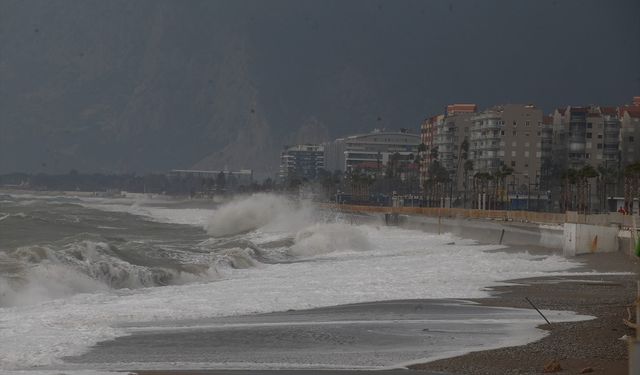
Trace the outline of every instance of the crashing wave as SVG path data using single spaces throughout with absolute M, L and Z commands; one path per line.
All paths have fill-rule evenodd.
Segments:
M 260 193 L 243 198 L 234 200 L 217 208 L 205 226 L 206 232 L 215 237 L 224 237 L 249 232 L 256 229 L 261 228 L 271 231 L 294 231 L 310 222 L 311 208 L 298 204 L 282 196 Z
M 333 223 L 331 224 L 315 224 L 300 231 L 296 234 L 293 246 L 289 249 L 289 253 L 296 256 L 312 256 L 336 252 L 361 251 L 370 249 L 371 245 L 365 232 L 361 229 L 354 226 Z
M 217 279 L 219 275 L 217 269 L 208 262 L 183 264 L 166 259 L 161 263 L 138 255 L 127 258 L 116 246 L 103 242 L 84 240 L 73 242 L 57 248 L 53 246 L 30 246 L 18 248 L 10 253 L 0 252 L 0 306 L 8 306 L 32 303 L 47 299 L 61 298 L 79 293 L 85 293 L 115 289 L 130 289 L 177 284 Z

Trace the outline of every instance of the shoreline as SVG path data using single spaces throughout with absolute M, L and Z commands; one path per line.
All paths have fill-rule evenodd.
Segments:
M 627 309 L 635 300 L 637 275 L 640 268 L 640 261 L 619 252 L 586 255 L 575 257 L 584 264 L 577 268 L 576 272 L 612 273 L 608 274 L 565 276 L 554 276 L 507 280 L 505 285 L 488 288 L 491 297 L 464 299 L 488 307 L 507 307 L 533 309 L 524 298 L 529 297 L 540 310 L 559 310 L 572 311 L 577 314 L 595 316 L 592 320 L 556 323 L 552 319 L 549 327 L 540 316 L 541 323 L 537 328 L 546 331 L 548 335 L 539 340 L 523 345 L 478 351 L 425 363 L 415 363 L 406 367 L 415 373 L 448 375 L 469 374 L 489 375 L 498 374 L 541 374 L 546 364 L 554 360 L 559 362 L 565 373 L 577 374 L 586 369 L 591 369 L 593 374 L 623 375 L 628 373 L 628 341 L 620 339 L 625 336 L 634 336 L 634 331 L 623 324 L 622 319 L 627 317 Z M 277 373 L 273 370 L 251 370 L 247 371 L 217 370 L 137 371 L 133 373 L 150 375 L 165 374 L 169 375 L 188 374 L 243 374 L 251 375 Z M 548 255 L 559 252 L 550 249 L 533 246 L 525 248 L 511 246 L 497 251 L 516 252 L 528 251 L 533 254 Z M 312 370 L 311 373 L 328 374 L 353 374 L 369 373 L 372 371 L 332 370 Z M 404 373 L 408 370 L 393 370 L 389 373 Z M 284 373 L 301 373 L 294 370 L 284 370 Z M 553 293 L 548 292 L 553 287 Z
M 577 374 L 590 367 L 593 374 L 621 375 L 628 374 L 628 345 L 626 340 L 620 340 L 624 335 L 635 336 L 634 331 L 623 324 L 622 319 L 627 317 L 627 309 L 635 299 L 639 261 L 620 253 L 586 255 L 576 258 L 585 262 L 582 271 L 610 272 L 635 272 L 628 275 L 600 275 L 549 277 L 509 280 L 510 285 L 491 287 L 493 297 L 469 300 L 488 306 L 532 308 L 524 298 L 529 297 L 540 309 L 573 311 L 578 314 L 595 316 L 593 320 L 559 323 L 551 322 L 550 326 L 543 322 L 537 327 L 550 333 L 545 337 L 526 345 L 474 352 L 459 356 L 425 363 L 419 363 L 408 366 L 411 370 L 434 371 L 456 374 L 541 374 L 546 364 L 554 360 L 559 362 L 565 373 Z M 553 293 L 548 292 L 553 287 Z

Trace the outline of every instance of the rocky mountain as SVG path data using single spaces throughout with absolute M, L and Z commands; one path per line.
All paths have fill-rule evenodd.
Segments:
M 513 6 L 504 1 L 500 11 L 488 2 L 365 1 L 257 0 L 212 1 L 84 0 L 43 1 L 0 0 L 0 174 L 17 171 L 59 173 L 75 169 L 85 172 L 159 172 L 174 168 L 252 168 L 262 176 L 276 171 L 279 151 L 286 144 L 323 141 L 329 138 L 379 127 L 417 129 L 422 117 L 439 112 L 449 102 L 474 101 L 481 105 L 505 102 L 534 102 L 548 107 L 569 102 L 624 102 L 634 93 L 640 60 L 638 49 L 630 49 L 639 28 L 637 2 L 618 2 L 614 6 L 592 1 L 582 1 L 577 9 L 570 2 L 540 1 Z M 572 12 L 576 21 L 581 15 L 600 16 L 604 27 L 579 29 L 566 26 L 566 12 Z M 618 53 L 615 62 L 605 54 L 593 54 L 576 66 L 573 56 L 601 44 Z M 583 73 L 607 70 L 607 75 L 592 75 L 587 85 Z M 490 26 L 500 20 L 500 29 Z

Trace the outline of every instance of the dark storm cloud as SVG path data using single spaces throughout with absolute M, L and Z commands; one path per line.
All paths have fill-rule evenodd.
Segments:
M 0 2 L 0 171 L 65 171 L 73 167 L 88 171 L 147 171 L 189 166 L 203 159 L 212 165 L 272 169 L 280 145 L 293 139 L 308 118 L 316 118 L 333 137 L 378 126 L 416 128 L 422 118 L 439 112 L 450 102 L 476 102 L 482 107 L 497 103 L 520 102 L 534 103 L 549 111 L 555 105 L 597 103 L 624 104 L 640 92 L 640 1 L 619 1 L 394 1 L 96 1 L 28 2 L 4 0 Z

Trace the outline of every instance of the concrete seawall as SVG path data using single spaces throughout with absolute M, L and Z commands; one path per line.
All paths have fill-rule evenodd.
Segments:
M 635 225 L 633 217 L 615 213 L 596 215 L 580 215 L 574 212 L 568 212 L 564 214 L 555 214 L 528 212 L 449 209 L 406 207 L 392 207 L 325 205 L 325 207 L 351 213 L 364 214 L 385 224 L 389 224 L 436 233 L 452 233 L 459 236 L 476 240 L 482 243 L 518 246 L 540 247 L 557 251 L 562 251 L 564 256 L 570 257 L 585 254 L 622 251 L 629 256 L 635 253 L 635 238 L 633 232 Z
M 543 225 L 527 223 L 519 223 L 472 219 L 459 219 L 435 218 L 416 215 L 407 215 L 406 220 L 401 220 L 402 226 L 407 228 L 424 230 L 435 233 L 451 233 L 461 237 L 473 239 L 485 244 L 499 244 L 515 246 L 522 246 L 526 245 L 558 250 L 562 249 L 563 239 L 563 227 L 558 225 Z

